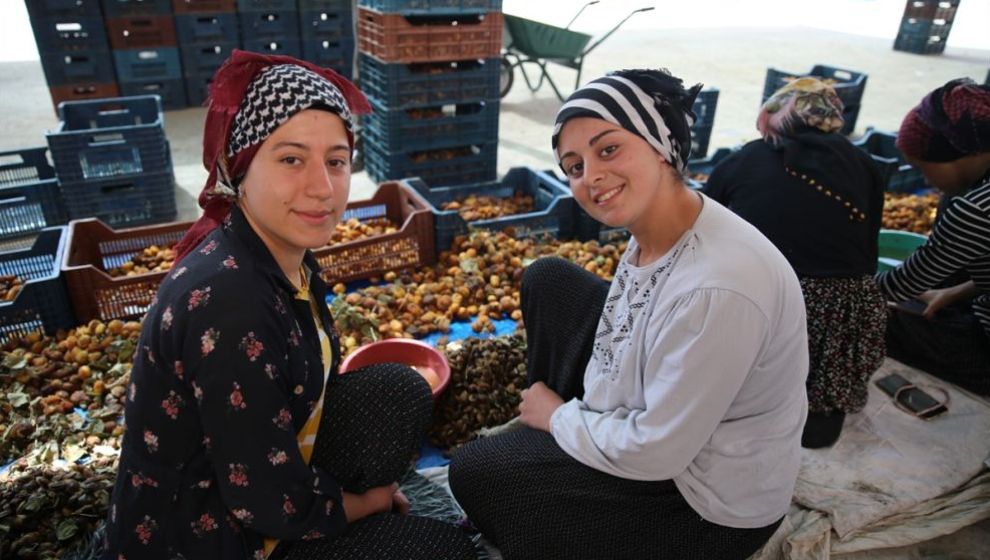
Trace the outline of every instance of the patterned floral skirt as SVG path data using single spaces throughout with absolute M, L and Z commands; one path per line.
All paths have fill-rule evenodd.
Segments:
M 868 380 L 883 362 L 885 353 L 886 303 L 871 275 L 854 278 L 800 278 L 807 311 L 807 325 L 809 342 L 810 368 L 807 384 L 809 410 L 813 412 L 829 412 L 837 410 L 847 413 L 857 412 L 866 405 Z

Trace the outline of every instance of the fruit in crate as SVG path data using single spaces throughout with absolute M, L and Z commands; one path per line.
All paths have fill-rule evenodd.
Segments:
M 387 218 L 374 218 L 362 221 L 355 218 L 351 218 L 336 225 L 335 230 L 331 237 L 330 244 L 354 241 L 398 232 L 399 228 Z
M 177 242 L 172 241 L 162 246 L 154 245 L 144 248 L 129 260 L 117 267 L 112 268 L 107 272 L 113 277 L 127 277 L 156 272 L 164 272 L 170 270 L 174 263 L 176 256 L 175 246 Z
M 4 301 L 13 301 L 23 288 L 24 280 L 16 275 L 2 275 L 0 278 L 0 292 Z
M 687 175 L 691 179 L 703 183 L 708 181 L 709 175 L 708 173 L 700 172 L 691 172 L 689 171 Z
M 909 231 L 926 235 L 930 233 L 934 223 L 940 198 L 938 194 L 930 193 L 921 195 L 897 193 L 885 193 L 882 223 L 882 228 Z
M 441 204 L 441 210 L 456 210 L 463 219 L 468 222 L 498 218 L 504 216 L 533 212 L 534 208 L 534 197 L 517 192 L 510 198 L 504 198 L 482 195 L 472 195 L 452 201 Z

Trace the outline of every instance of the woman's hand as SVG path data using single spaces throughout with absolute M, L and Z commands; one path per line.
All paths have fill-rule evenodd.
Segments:
M 361 494 L 343 492 L 343 505 L 347 522 L 351 523 L 371 515 L 391 511 L 393 503 L 393 496 L 399 491 L 397 482 L 389 485 L 372 488 Z
M 408 499 L 401 490 L 397 489 L 392 496 L 392 511 L 402 515 L 406 515 L 409 513 L 411 505 Z
M 969 281 L 949 288 L 929 290 L 921 294 L 918 299 L 928 304 L 922 315 L 928 319 L 932 319 L 939 310 L 945 307 L 972 297 L 976 294 L 975 281 Z
M 549 432 L 551 415 L 563 404 L 563 399 L 542 382 L 538 382 L 521 392 L 521 401 L 519 406 L 521 423 L 533 428 Z

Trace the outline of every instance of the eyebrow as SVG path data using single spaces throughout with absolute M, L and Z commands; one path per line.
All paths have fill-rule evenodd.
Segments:
M 294 148 L 308 151 L 309 147 L 306 143 L 291 141 L 281 141 L 272 146 L 272 150 L 276 150 L 284 148 Z M 349 145 L 339 144 L 337 145 L 331 146 L 329 151 L 339 151 L 341 150 L 350 151 Z
M 617 131 L 614 129 L 610 129 L 602 132 L 594 136 L 589 140 L 588 145 L 592 146 L 599 140 L 606 135 Z M 570 151 L 561 155 L 560 159 L 562 160 L 568 157 L 574 156 L 578 155 L 574 152 Z

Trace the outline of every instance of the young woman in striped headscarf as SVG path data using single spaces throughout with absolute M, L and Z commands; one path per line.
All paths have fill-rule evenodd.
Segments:
M 510 558 L 747 558 L 771 537 L 788 509 L 799 468 L 801 431 L 807 408 L 804 386 L 808 363 L 804 306 L 797 278 L 781 253 L 753 227 L 708 197 L 688 189 L 682 179 L 690 149 L 691 107 L 700 85 L 686 91 L 680 80 L 661 70 L 619 71 L 591 82 L 572 94 L 558 112 L 552 140 L 554 154 L 570 182 L 575 199 L 592 217 L 610 226 L 627 228 L 633 237 L 611 284 L 559 258 L 539 259 L 528 267 L 522 282 L 522 304 L 527 333 L 529 386 L 520 405 L 522 429 L 469 443 L 454 455 L 449 472 L 452 490 L 472 522 Z

